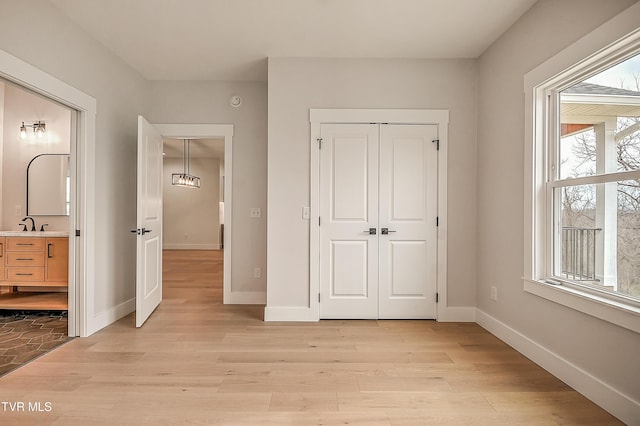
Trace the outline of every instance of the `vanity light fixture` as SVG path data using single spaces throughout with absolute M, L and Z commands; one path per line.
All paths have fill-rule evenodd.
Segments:
M 37 139 L 43 139 L 46 133 L 46 126 L 44 121 L 38 121 L 33 124 L 25 124 L 23 121 L 20 127 L 20 139 L 27 139 L 28 135 L 27 128 L 33 128 L 33 133 Z
M 183 173 L 176 173 L 172 174 L 172 185 L 185 187 L 190 188 L 200 188 L 200 178 L 190 174 L 190 139 L 183 139 Z

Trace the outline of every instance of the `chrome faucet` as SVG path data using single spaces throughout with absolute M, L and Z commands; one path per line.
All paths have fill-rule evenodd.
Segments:
M 29 216 L 28 216 L 21 220 L 24 222 L 25 222 L 28 220 L 32 221 L 31 222 L 31 231 L 34 232 L 36 231 L 36 227 L 35 222 L 33 218 Z M 27 231 L 27 224 L 25 223 L 21 223 L 22 226 L 23 224 L 23 231 Z

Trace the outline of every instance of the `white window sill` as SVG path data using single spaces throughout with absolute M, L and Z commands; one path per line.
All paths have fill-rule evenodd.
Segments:
M 640 308 L 622 302 L 618 302 L 573 288 L 561 285 L 555 285 L 524 278 L 524 290 L 527 292 L 562 305 L 633 331 L 640 334 Z

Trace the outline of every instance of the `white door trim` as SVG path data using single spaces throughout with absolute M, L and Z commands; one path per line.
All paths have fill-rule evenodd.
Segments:
M 232 234 L 232 179 L 233 175 L 232 160 L 234 126 L 230 124 L 153 124 L 163 137 L 181 139 L 215 138 L 224 137 L 224 146 L 225 160 L 224 217 L 225 221 L 224 234 L 224 255 L 223 304 L 247 304 L 260 303 L 255 300 L 260 299 L 265 295 L 233 291 L 232 282 L 231 254 L 232 250 L 231 238 Z
M 319 308 L 318 295 L 320 291 L 320 265 L 319 234 L 320 176 L 318 140 L 321 134 L 321 124 L 334 123 L 377 123 L 400 124 L 433 124 L 438 125 L 439 152 L 438 157 L 438 214 L 439 220 L 437 248 L 437 289 L 439 296 L 439 301 L 437 311 L 437 321 L 451 321 L 453 315 L 447 312 L 447 163 L 449 110 L 374 109 L 310 109 L 310 140 L 311 146 L 310 207 L 311 212 L 310 229 L 310 284 L 308 314 L 304 320 L 319 320 Z
M 69 336 L 87 336 L 103 327 L 101 318 L 96 316 L 94 309 L 95 253 L 95 123 L 97 108 L 96 99 L 43 71 L 0 49 L 0 76 L 8 80 L 78 111 L 76 146 L 71 148 L 76 161 L 77 215 L 70 215 L 70 277 L 68 290 L 69 298 Z M 75 229 L 81 229 L 80 237 L 74 237 Z

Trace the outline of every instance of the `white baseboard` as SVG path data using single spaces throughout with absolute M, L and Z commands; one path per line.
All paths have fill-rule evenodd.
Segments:
M 438 313 L 437 322 L 476 322 L 476 307 L 444 307 L 438 309 Z
M 319 320 L 317 312 L 308 307 L 267 307 L 265 309 L 265 321 L 277 321 L 306 322 Z M 476 308 L 468 307 L 454 307 L 452 308 L 445 308 L 438 313 L 438 322 L 476 322 Z
M 555 376 L 622 421 L 629 425 L 636 424 L 640 418 L 640 402 L 636 401 L 567 360 L 558 355 L 493 317 L 478 309 L 476 315 L 477 323 Z
M 318 314 L 308 307 L 270 307 L 265 307 L 264 320 L 267 322 L 274 322 L 278 321 L 287 322 L 313 322 L 318 321 Z
M 223 304 L 259 304 L 264 305 L 266 302 L 266 292 L 240 292 L 242 291 L 234 292 L 233 291 L 228 294 L 225 294 Z
M 220 250 L 220 244 L 193 244 L 171 243 L 163 243 L 163 249 L 168 250 Z
M 136 299 L 132 298 L 112 308 L 98 314 L 87 324 L 87 335 L 82 337 L 87 337 L 127 315 L 135 311 L 135 305 Z

